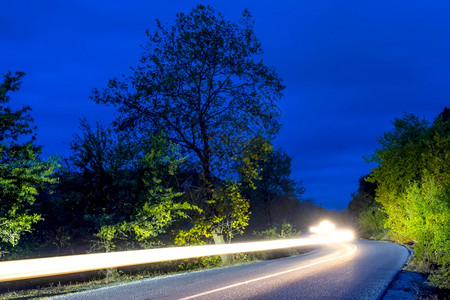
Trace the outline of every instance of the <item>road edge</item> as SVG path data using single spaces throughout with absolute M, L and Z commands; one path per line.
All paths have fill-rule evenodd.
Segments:
M 390 283 L 388 285 L 379 299 L 385 299 L 389 291 L 392 290 L 393 287 L 396 280 L 398 280 L 399 277 L 404 268 L 410 260 L 411 258 L 412 250 L 404 245 L 395 243 L 394 242 L 384 241 L 384 242 L 388 243 L 393 244 L 404 247 L 408 252 L 408 256 L 404 264 L 403 265 L 392 278 Z

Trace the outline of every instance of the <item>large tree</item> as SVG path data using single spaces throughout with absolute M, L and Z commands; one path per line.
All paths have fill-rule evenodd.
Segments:
M 377 184 L 376 195 L 376 201 L 382 205 L 383 211 L 387 213 L 386 225 L 396 237 L 399 241 L 407 241 L 411 238 L 403 235 L 405 203 L 400 201 L 400 197 L 411 182 L 420 181 L 424 170 L 427 168 L 428 160 L 424 159 L 427 149 L 426 142 L 427 138 L 428 122 L 420 119 L 416 116 L 411 114 L 404 114 L 403 118 L 395 118 L 393 122 L 393 129 L 378 137 L 378 142 L 380 146 L 367 161 L 376 163 L 379 165 L 372 170 L 367 180 Z
M 225 179 L 229 181 L 235 168 L 235 164 L 245 142 L 258 134 L 271 138 L 279 129 L 279 111 L 275 103 L 281 96 L 283 86 L 279 77 L 273 68 L 263 64 L 261 45 L 253 31 L 253 22 L 249 12 L 245 11 L 237 24 L 226 20 L 210 6 L 197 5 L 189 14 L 178 13 L 174 26 L 169 27 L 157 21 L 157 31 L 153 34 L 147 32 L 148 40 L 143 47 L 144 52 L 138 66 L 133 69 L 134 73 L 121 79 L 111 79 L 108 88 L 101 91 L 94 91 L 93 100 L 97 102 L 115 106 L 120 113 L 116 123 L 119 128 L 136 131 L 145 134 L 149 131 L 164 131 L 170 140 L 180 145 L 185 153 L 190 155 L 190 161 L 201 175 L 205 222 L 211 225 L 209 231 L 213 234 L 215 241 L 220 243 L 227 234 L 225 225 L 231 220 L 223 219 L 224 211 L 230 211 L 225 203 L 237 204 L 232 201 L 241 198 L 232 182 L 224 183 Z M 238 200 L 244 212 L 240 217 L 245 219 L 245 205 Z M 238 216 L 231 212 L 229 216 Z M 245 226 L 245 221 L 239 223 Z
M 378 186 L 376 191 L 377 201 L 387 207 L 394 203 L 397 196 L 404 191 L 405 187 L 411 182 L 420 178 L 425 161 L 420 158 L 424 150 L 424 139 L 428 126 L 428 122 L 412 114 L 404 114 L 403 118 L 395 118 L 393 122 L 393 130 L 386 132 L 380 137 L 376 138 L 379 144 L 379 148 L 375 150 L 372 156 L 366 158 L 366 162 L 373 162 L 378 164 L 378 167 L 373 169 L 367 180 L 370 182 L 377 182 Z
M 2 244 L 16 245 L 23 233 L 31 230 L 32 224 L 40 220 L 40 215 L 33 212 L 32 207 L 36 197 L 48 184 L 54 183 L 56 179 L 51 176 L 57 165 L 53 159 L 45 161 L 40 158 L 41 147 L 35 144 L 35 128 L 31 124 L 33 120 L 28 112 L 32 109 L 28 106 L 16 110 L 7 105 L 11 99 L 8 93 L 16 91 L 20 88 L 21 78 L 25 76 L 23 72 L 9 72 L 4 75 L 3 82 L 0 86 L 0 208 L 0 255 Z

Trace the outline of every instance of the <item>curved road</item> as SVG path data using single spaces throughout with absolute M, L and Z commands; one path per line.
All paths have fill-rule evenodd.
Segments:
M 319 248 L 306 254 L 280 259 L 224 268 L 201 271 L 150 279 L 59 297 L 54 299 L 379 299 L 394 277 L 403 266 L 410 254 L 407 249 L 399 245 L 383 242 L 361 240 L 348 243 L 335 244 Z

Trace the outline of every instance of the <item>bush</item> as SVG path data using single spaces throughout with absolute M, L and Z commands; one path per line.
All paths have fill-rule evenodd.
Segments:
M 358 227 L 360 228 L 360 233 L 362 238 L 367 238 L 380 239 L 385 236 L 387 230 L 383 227 L 386 219 L 386 214 L 381 210 L 380 205 L 375 204 L 366 210 L 361 212 L 357 218 Z
M 254 231 L 253 235 L 260 238 L 269 240 L 280 239 L 294 238 L 299 236 L 301 232 L 294 229 L 292 225 L 286 222 L 282 223 L 264 231 Z M 270 259 L 274 259 L 284 257 L 291 256 L 299 254 L 298 250 L 293 248 L 284 249 L 274 250 L 269 251 L 257 252 L 252 255 L 255 259 L 265 260 Z
M 424 176 L 422 183 L 420 184 L 416 182 L 409 185 L 402 197 L 402 201 L 405 205 L 404 218 L 396 222 L 401 228 L 395 228 L 394 234 L 398 235 L 402 238 L 407 238 L 412 239 L 415 243 L 414 249 L 417 263 L 422 262 L 431 266 L 431 274 L 430 279 L 434 285 L 444 288 L 450 288 L 449 276 L 450 274 L 450 186 L 445 184 L 439 184 L 430 176 Z

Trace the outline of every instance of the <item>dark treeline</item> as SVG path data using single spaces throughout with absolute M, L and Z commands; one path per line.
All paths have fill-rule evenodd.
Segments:
M 450 138 L 450 109 L 445 108 L 431 124 L 413 115 L 407 114 L 393 121 L 394 128 L 378 138 L 379 148 L 375 150 L 372 156 L 365 158 L 369 162 L 375 162 L 378 166 L 367 175 L 361 178 L 359 187 L 348 207 L 349 212 L 354 218 L 359 227 L 361 235 L 366 238 L 387 239 L 402 243 L 410 243 L 414 247 L 415 263 L 420 270 L 431 274 L 430 279 L 435 285 L 445 288 L 450 288 Z
M 83 119 L 70 144 L 71 154 L 67 157 L 42 160 L 28 106 L 16 111 L 9 106 L 11 93 L 19 89 L 24 72 L 5 73 L 0 91 L 0 149 L 2 157 L 0 173 L 0 254 L 7 259 L 169 246 L 228 242 L 240 235 L 271 238 L 292 236 L 328 214 L 326 210 L 302 199 L 303 186 L 291 179 L 291 158 L 281 149 L 275 148 L 271 142 L 280 128 L 279 113 L 276 104 L 284 87 L 275 69 L 263 63 L 261 45 L 254 35 L 252 16 L 245 10 L 239 23 L 230 23 L 212 8 L 199 5 L 188 14 L 178 13 L 174 27 L 167 27 L 158 22 L 157 32 L 148 35 L 139 64 L 133 68 L 132 75 L 110 80 L 106 88 L 93 91 L 92 101 L 117 108 L 117 119 L 111 124 L 92 124 Z M 227 264 L 233 257 L 223 255 L 222 261 Z

